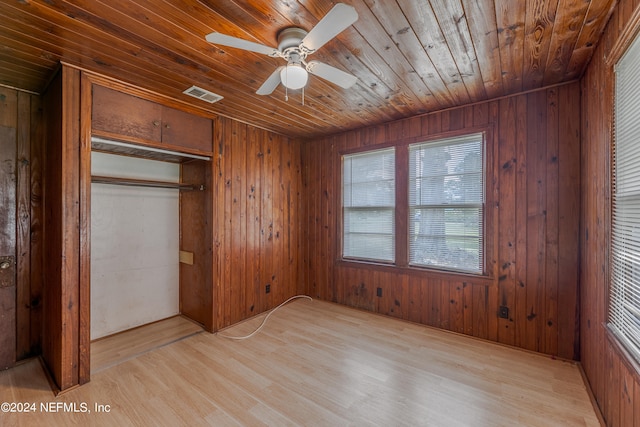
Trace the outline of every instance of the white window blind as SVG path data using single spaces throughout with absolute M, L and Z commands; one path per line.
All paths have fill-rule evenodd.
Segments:
M 343 205 L 343 258 L 349 258 L 393 262 L 395 258 L 395 150 L 391 148 L 350 155 L 343 156 L 343 178 L 342 183 Z
M 640 37 L 636 39 L 615 67 L 615 128 L 613 159 L 611 265 L 611 277 L 609 307 L 609 321 L 620 340 L 636 359 L 640 360 L 640 102 L 640 86 L 638 82 L 640 78 Z
M 477 273 L 483 273 L 484 169 L 484 150 L 483 133 L 470 135 L 411 145 L 409 151 L 409 261 L 411 265 L 432 267 L 441 269 Z

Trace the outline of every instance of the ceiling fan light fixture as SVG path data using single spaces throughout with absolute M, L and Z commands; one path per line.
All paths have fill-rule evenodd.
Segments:
M 282 84 L 289 89 L 294 90 L 300 89 L 307 85 L 308 77 L 308 72 L 299 64 L 289 64 L 281 70 L 280 75 Z
M 280 83 L 285 86 L 285 99 L 287 99 L 287 89 L 295 90 L 302 89 L 304 99 L 304 90 L 309 78 L 309 74 L 313 74 L 341 87 L 346 89 L 354 85 L 357 80 L 355 76 L 327 64 L 317 61 L 306 62 L 307 56 L 314 53 L 324 45 L 355 22 L 358 18 L 358 13 L 354 7 L 343 3 L 337 3 L 331 9 L 309 32 L 301 28 L 295 27 L 284 28 L 277 34 L 278 48 L 273 48 L 247 40 L 215 32 L 210 33 L 205 37 L 208 42 L 262 54 L 286 60 L 288 65 L 277 67 L 255 93 L 259 95 L 270 95 Z

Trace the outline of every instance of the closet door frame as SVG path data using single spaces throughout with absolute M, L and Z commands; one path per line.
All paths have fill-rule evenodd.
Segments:
M 55 298 L 61 300 L 62 304 L 54 306 L 47 311 L 45 321 L 52 320 L 54 325 L 65 323 L 68 329 L 60 338 L 61 331 L 56 332 L 60 340 L 53 340 L 50 353 L 42 355 L 60 392 L 90 381 L 91 315 L 90 311 L 91 239 L 91 152 L 93 88 L 94 84 L 107 85 L 129 93 L 128 85 L 64 64 L 62 68 L 63 84 L 62 101 L 63 119 L 62 128 L 62 156 L 69 159 L 69 170 L 60 171 L 63 179 L 73 191 L 60 194 L 48 194 L 47 197 L 62 197 L 62 203 L 73 215 L 64 215 L 61 226 L 63 243 L 73 249 L 73 254 L 68 253 L 66 258 L 70 263 L 69 269 L 65 267 L 60 289 L 55 290 Z M 207 224 L 203 239 L 207 239 L 205 252 L 199 255 L 204 266 L 204 284 L 180 284 L 181 289 L 185 286 L 202 286 L 203 289 L 192 291 L 204 293 L 204 316 L 199 321 L 207 331 L 214 332 L 215 314 L 213 299 L 213 236 L 212 227 L 214 211 L 212 200 L 213 160 L 203 166 L 206 190 L 203 194 L 204 202 L 202 223 Z M 144 94 L 140 89 L 129 88 L 135 95 Z M 64 363 L 70 356 L 74 363 Z M 151 99 L 157 102 L 165 99 Z

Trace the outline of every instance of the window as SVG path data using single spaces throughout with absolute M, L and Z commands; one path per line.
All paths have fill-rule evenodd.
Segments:
M 485 148 L 484 133 L 475 134 L 407 145 L 399 144 L 394 148 L 349 154 L 342 157 L 342 190 L 343 214 L 342 258 L 350 260 L 381 261 L 401 267 L 422 267 L 476 274 L 484 274 L 484 206 L 485 202 L 484 155 Z
M 393 148 L 343 156 L 343 177 L 342 184 L 343 206 L 343 257 L 390 262 L 395 261 L 395 151 Z
M 640 103 L 640 86 L 636 83 L 640 72 L 640 37 L 636 39 L 615 66 L 615 131 L 613 157 L 611 269 L 609 308 L 609 319 L 610 325 L 622 343 L 636 359 L 640 360 Z
M 409 265 L 423 266 L 476 273 L 483 273 L 483 215 L 484 209 L 483 134 L 472 135 L 413 145 L 409 146 Z

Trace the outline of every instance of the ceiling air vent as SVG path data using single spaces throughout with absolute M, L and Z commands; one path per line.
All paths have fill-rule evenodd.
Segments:
M 183 93 L 208 102 L 210 103 L 214 103 L 224 98 L 222 96 L 214 93 L 196 86 L 193 86 L 188 89 L 183 92 Z

